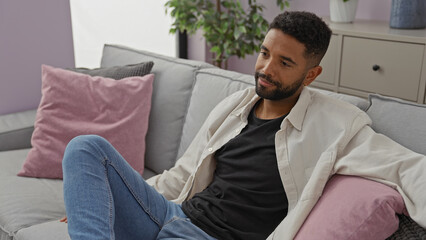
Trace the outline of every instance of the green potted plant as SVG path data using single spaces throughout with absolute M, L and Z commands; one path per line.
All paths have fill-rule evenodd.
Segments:
M 232 56 L 243 58 L 248 54 L 252 54 L 259 51 L 260 43 L 263 39 L 268 28 L 268 23 L 262 15 L 264 7 L 255 0 L 247 0 L 245 10 L 240 0 L 235 0 L 170 0 L 165 3 L 166 13 L 170 13 L 174 20 L 170 32 L 174 33 L 178 31 L 194 34 L 200 28 L 210 48 L 210 51 L 214 53 L 213 63 L 219 67 L 227 69 L 227 60 Z M 287 0 L 277 0 L 276 3 L 282 10 L 290 5 Z
M 330 20 L 334 22 L 347 23 L 352 22 L 355 18 L 357 8 L 358 4 L 358 0 L 330 0 L 329 4 L 330 8 Z

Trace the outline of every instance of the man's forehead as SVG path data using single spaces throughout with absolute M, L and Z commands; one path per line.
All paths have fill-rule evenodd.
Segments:
M 261 48 L 268 51 L 273 52 L 279 55 L 292 55 L 292 58 L 299 56 L 301 57 L 304 56 L 306 48 L 304 44 L 300 42 L 295 38 L 290 35 L 284 33 L 278 29 L 271 29 L 267 33 L 263 42 Z

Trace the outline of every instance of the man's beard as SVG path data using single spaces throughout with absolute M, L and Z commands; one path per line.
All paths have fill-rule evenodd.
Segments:
M 285 87 L 283 87 L 282 83 L 274 80 L 268 75 L 259 72 L 255 72 L 255 84 L 256 88 L 255 88 L 257 95 L 258 95 L 262 98 L 270 100 L 280 100 L 288 98 L 294 95 L 299 89 L 303 84 L 306 75 L 303 76 L 298 80 L 289 86 Z M 269 90 L 265 87 L 259 84 L 258 83 L 258 79 L 259 77 L 263 78 L 266 81 L 271 84 L 275 86 L 276 88 L 272 90 Z

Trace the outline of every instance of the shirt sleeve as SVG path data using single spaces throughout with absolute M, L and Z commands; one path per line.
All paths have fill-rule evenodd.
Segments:
M 365 126 L 359 130 L 338 155 L 334 168 L 335 172 L 340 174 L 360 176 L 386 184 L 396 189 L 402 195 L 408 212 L 411 218 L 424 228 L 426 227 L 426 191 L 422 191 L 426 186 L 426 156 L 419 154 L 408 149 L 394 141 L 385 135 L 374 132 L 370 126 Z

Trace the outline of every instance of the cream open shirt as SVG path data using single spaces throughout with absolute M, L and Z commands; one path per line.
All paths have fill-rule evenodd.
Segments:
M 406 149 L 383 135 L 375 133 L 370 127 L 371 121 L 367 114 L 351 104 L 336 100 L 305 88 L 302 92 L 297 103 L 281 124 L 281 129 L 275 134 L 275 144 L 278 166 L 281 178 L 289 203 L 288 214 L 268 238 L 280 240 L 293 238 L 318 200 L 328 179 L 335 173 L 360 176 L 378 181 L 396 188 L 402 195 L 410 216 L 422 226 L 426 228 L 426 167 L 426 157 Z M 249 112 L 259 98 L 255 92 L 253 87 L 236 93 L 225 99 L 210 114 L 186 152 L 177 162 L 173 168 L 147 181 L 169 200 L 180 203 L 206 188 L 211 183 L 215 169 L 214 152 L 238 134 L 246 125 Z

